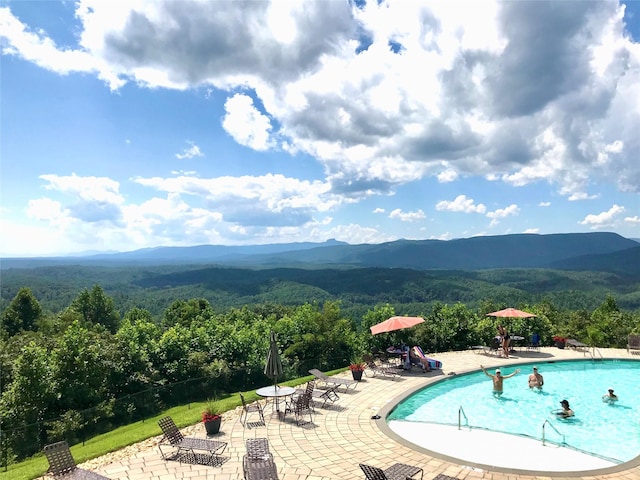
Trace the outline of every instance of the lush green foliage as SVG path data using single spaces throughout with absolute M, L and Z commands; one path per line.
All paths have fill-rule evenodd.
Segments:
M 0 348 L 1 381 L 0 412 L 3 436 L 1 459 L 11 463 L 40 451 L 44 444 L 64 438 L 72 444 L 153 415 L 171 406 L 203 400 L 214 395 L 221 399 L 236 392 L 249 390 L 270 382 L 263 372 L 270 332 L 275 331 L 282 354 L 285 380 L 303 375 L 312 367 L 328 370 L 344 367 L 364 353 L 376 353 L 395 343 L 417 344 L 429 352 L 463 349 L 476 344 L 488 344 L 495 334 L 498 320 L 485 314 L 511 305 L 537 314 L 533 319 L 509 319 L 506 326 L 511 333 L 527 337 L 538 332 L 544 345 L 551 345 L 553 335 L 570 336 L 601 347 L 625 347 L 628 333 L 640 331 L 640 313 L 621 310 L 614 297 L 605 295 L 593 308 L 569 309 L 545 299 L 527 303 L 518 284 L 526 281 L 515 272 L 456 273 L 445 276 L 402 270 L 395 289 L 389 281 L 389 273 L 377 268 L 315 276 L 317 272 L 280 271 L 280 276 L 298 275 L 295 285 L 315 281 L 314 288 L 334 294 L 345 288 L 341 301 L 248 304 L 224 309 L 203 297 L 175 298 L 157 315 L 137 305 L 123 311 L 124 293 L 109 298 L 100 285 L 79 288 L 79 293 L 55 313 L 41 307 L 36 293 L 24 287 L 16 289 L 16 297 L 7 301 L 2 316 L 12 320 L 4 327 Z M 372 336 L 369 327 L 394 315 L 422 315 L 426 321 L 409 330 Z M 471 303 L 438 301 L 439 296 L 449 297 L 452 289 L 476 299 Z M 246 291 L 259 292 L 262 287 L 238 276 Z M 471 291 L 479 285 L 492 285 L 483 291 L 501 295 L 474 296 Z M 356 286 L 353 274 L 370 274 Z M 170 284 L 171 275 L 162 277 L 164 284 Z M 370 302 L 383 298 L 403 301 Z M 227 289 L 236 288 L 229 279 Z M 509 286 L 498 285 L 498 278 Z M 208 274 L 221 273 L 213 268 Z

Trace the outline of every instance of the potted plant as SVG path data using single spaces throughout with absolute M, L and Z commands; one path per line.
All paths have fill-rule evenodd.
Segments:
M 565 347 L 566 341 L 566 337 L 560 336 L 553 336 L 553 340 L 555 343 L 556 347 L 560 349 L 564 349 Z
M 354 380 L 359 381 L 363 378 L 362 377 L 366 364 L 359 360 L 355 360 L 357 361 L 352 361 L 350 365 L 349 364 L 349 368 L 352 374 Z
M 202 420 L 204 424 L 206 431 L 207 435 L 212 435 L 217 434 L 220 430 L 221 423 L 222 417 L 214 401 L 209 400 L 202 414 Z

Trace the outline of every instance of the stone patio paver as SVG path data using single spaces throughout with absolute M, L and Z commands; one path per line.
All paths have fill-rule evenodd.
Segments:
M 420 373 L 406 373 L 396 380 L 365 376 L 354 392 L 340 394 L 336 409 L 318 408 L 312 424 L 297 426 L 292 417 L 282 421 L 275 417 L 267 417 L 266 426 L 245 429 L 239 421 L 239 410 L 224 413 L 220 440 L 230 442 L 223 455 L 228 460 L 218 468 L 163 460 L 157 447 L 160 436 L 85 463 L 80 467 L 95 470 L 116 480 L 229 480 L 242 478 L 242 457 L 245 452 L 244 442 L 248 438 L 267 437 L 269 441 L 281 480 L 320 480 L 365 478 L 358 465 L 365 462 L 385 469 L 397 461 L 424 468 L 424 480 L 429 480 L 441 473 L 462 480 L 559 480 L 563 479 L 600 480 L 640 480 L 640 457 L 628 463 L 623 471 L 591 475 L 564 473 L 549 474 L 539 473 L 522 474 L 502 469 L 481 469 L 454 463 L 441 458 L 437 454 L 429 455 L 413 449 L 407 444 L 399 443 L 385 435 L 371 417 L 400 394 L 431 383 L 444 375 L 479 369 L 480 362 L 488 368 L 536 361 L 543 362 L 555 359 L 570 359 L 585 358 L 585 353 L 548 347 L 536 352 L 521 351 L 508 359 L 486 356 L 476 351 L 448 352 L 432 355 L 443 361 L 443 372 Z M 638 355 L 632 355 L 621 349 L 599 349 L 604 358 L 638 359 Z M 199 423 L 182 430 L 184 434 L 206 437 L 203 424 Z

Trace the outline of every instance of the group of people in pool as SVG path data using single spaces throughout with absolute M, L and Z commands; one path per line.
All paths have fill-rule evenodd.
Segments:
M 510 374 L 502 376 L 500 368 L 495 370 L 495 374 L 488 373 L 484 366 L 480 365 L 485 375 L 491 378 L 493 383 L 493 395 L 497 397 L 501 396 L 503 392 L 503 380 L 514 376 L 520 372 L 519 367 Z M 530 389 L 536 388 L 538 389 L 542 389 L 544 382 L 544 378 L 538 371 L 538 367 L 534 366 L 531 373 L 528 378 L 528 385 Z M 570 406 L 569 401 L 563 398 L 560 402 L 562 408 L 556 411 L 556 415 L 563 418 L 573 417 L 574 413 Z M 611 404 L 619 400 L 613 388 L 609 388 L 607 393 L 602 398 L 603 402 Z

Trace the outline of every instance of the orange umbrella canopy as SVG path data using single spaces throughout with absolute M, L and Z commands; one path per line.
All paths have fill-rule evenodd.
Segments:
M 489 316 L 502 317 L 511 318 L 524 318 L 535 317 L 537 315 L 513 308 L 507 308 L 502 310 L 486 314 Z
M 412 327 L 420 323 L 424 323 L 424 319 L 421 317 L 394 316 L 382 322 L 377 324 L 370 327 L 371 333 L 374 335 Z

